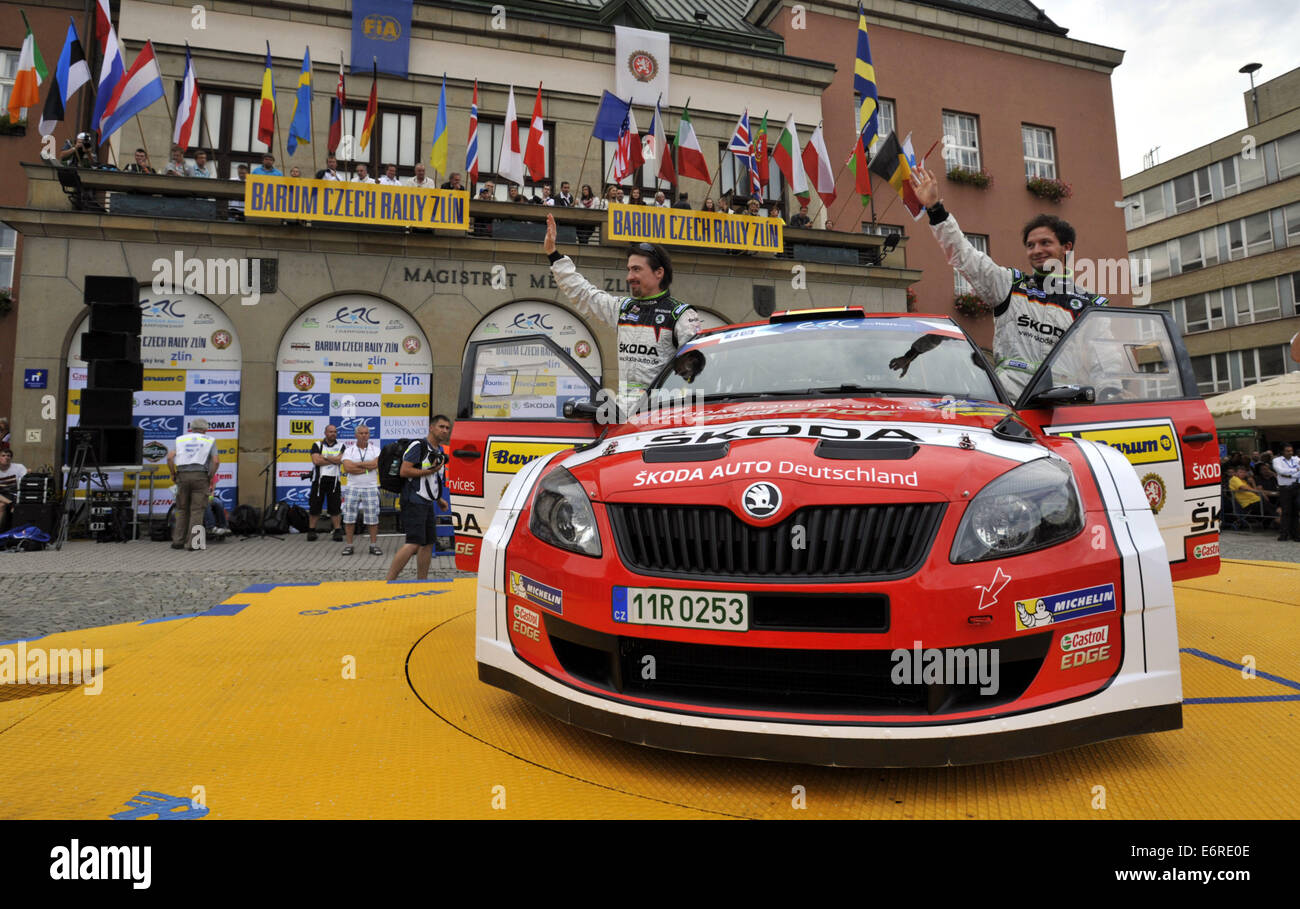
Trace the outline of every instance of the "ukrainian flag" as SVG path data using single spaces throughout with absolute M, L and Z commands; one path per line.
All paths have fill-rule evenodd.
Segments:
M 434 130 L 433 142 L 430 157 L 430 166 L 438 173 L 445 173 L 448 168 L 448 135 L 446 85 L 446 76 L 444 72 L 439 105 Z
M 299 79 L 292 122 L 290 126 L 287 147 L 289 156 L 294 154 L 299 140 L 310 145 L 312 133 L 312 110 L 311 64 L 308 47 L 304 54 L 303 66 Z

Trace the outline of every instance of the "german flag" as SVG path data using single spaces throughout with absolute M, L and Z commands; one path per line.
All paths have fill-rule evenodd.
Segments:
M 898 194 L 915 221 L 919 220 L 925 209 L 917 198 L 911 183 L 912 168 L 908 161 L 910 157 L 904 144 L 900 144 L 895 133 L 891 132 L 881 145 L 870 164 L 870 171 L 879 176 L 891 185 Z

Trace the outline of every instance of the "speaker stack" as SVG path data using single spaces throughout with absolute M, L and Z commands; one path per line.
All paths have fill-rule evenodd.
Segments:
M 82 393 L 79 426 L 69 433 L 69 458 L 78 441 L 90 442 L 99 465 L 141 464 L 142 456 L 142 431 L 133 425 L 132 415 L 134 392 L 143 389 L 143 368 L 140 355 L 140 335 L 142 323 L 139 282 L 133 277 L 86 275 L 84 282 L 84 303 L 90 307 L 89 330 L 81 335 L 81 357 L 88 363 L 88 385 Z

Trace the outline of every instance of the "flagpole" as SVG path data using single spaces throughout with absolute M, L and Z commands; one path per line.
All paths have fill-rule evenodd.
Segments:
M 577 187 L 579 195 L 578 198 L 581 198 L 582 177 L 585 171 L 585 166 L 588 156 L 593 136 L 589 134 L 581 165 L 580 166 L 579 178 L 577 182 Z

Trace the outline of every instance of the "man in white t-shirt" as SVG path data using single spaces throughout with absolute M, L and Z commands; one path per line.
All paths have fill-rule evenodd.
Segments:
M 193 546 L 193 528 L 204 526 L 204 513 L 209 497 L 215 488 L 219 458 L 214 439 L 207 434 L 208 424 L 204 418 L 198 416 L 190 423 L 190 432 L 176 438 L 174 449 L 167 455 L 167 463 L 176 489 L 172 549 L 183 550 L 187 548 L 186 539 L 192 541 L 188 547 L 192 552 L 201 547 Z
M 13 462 L 13 452 L 7 448 L 0 451 L 0 527 L 2 527 L 9 508 L 16 501 L 19 484 L 27 472 L 24 465 Z
M 370 539 L 369 555 L 383 555 L 377 544 L 377 531 L 379 508 L 378 459 L 380 452 L 379 443 L 370 440 L 370 429 L 366 424 L 357 427 L 355 440 L 346 446 L 343 452 L 342 468 L 347 478 L 347 484 L 344 489 L 343 513 L 345 544 L 342 555 L 353 555 L 353 538 L 358 512 L 362 513 Z

